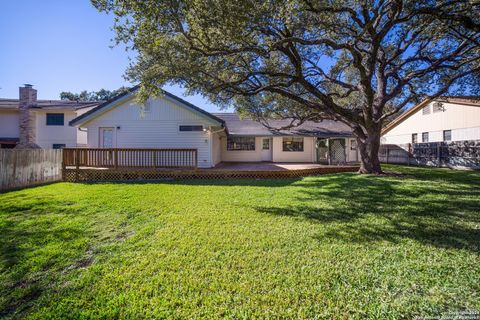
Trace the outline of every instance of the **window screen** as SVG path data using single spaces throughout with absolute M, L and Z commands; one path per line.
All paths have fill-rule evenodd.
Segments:
M 201 125 L 180 125 L 179 127 L 179 131 L 187 132 L 198 131 L 203 131 L 203 126 Z
M 283 140 L 283 151 L 288 152 L 303 152 L 304 148 L 304 141 L 303 137 L 284 137 Z
M 452 140 L 451 135 L 451 130 L 444 130 L 443 133 L 443 141 L 450 141 Z
M 46 116 L 46 125 L 49 126 L 63 126 L 64 124 L 64 114 L 62 113 L 47 113 Z
M 429 142 L 429 134 L 428 132 L 424 132 L 423 134 L 422 132 L 422 142 Z
M 255 150 L 255 137 L 228 137 L 227 140 L 227 150 L 230 151 L 250 151 Z

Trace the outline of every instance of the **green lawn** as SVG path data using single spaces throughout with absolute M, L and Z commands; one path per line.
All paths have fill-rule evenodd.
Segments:
M 345 173 L 294 180 L 254 180 L 202 181 L 117 184 L 84 184 L 62 183 L 0 194 L 0 318 L 156 318 L 411 318 L 417 315 L 438 315 L 446 311 L 480 310 L 480 172 L 472 172 L 390 166 L 386 169 L 404 173 L 401 177 L 378 177 Z

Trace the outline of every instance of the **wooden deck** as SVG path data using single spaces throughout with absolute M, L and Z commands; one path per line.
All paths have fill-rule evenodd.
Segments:
M 200 168 L 196 169 L 180 168 L 176 169 L 162 168 L 111 168 L 65 167 L 63 171 L 63 181 L 78 182 L 115 181 L 142 180 L 188 179 L 237 179 L 241 178 L 254 179 L 287 178 L 293 178 L 340 172 L 353 172 L 359 169 L 358 165 L 326 165 L 307 163 L 287 163 L 249 162 L 235 163 L 223 162 L 212 168 L 204 169 Z

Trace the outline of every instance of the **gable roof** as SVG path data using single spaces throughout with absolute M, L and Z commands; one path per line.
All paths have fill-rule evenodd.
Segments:
M 86 102 L 80 101 L 58 100 L 37 100 L 37 105 L 33 108 L 38 109 L 67 109 L 78 110 L 91 107 L 95 107 L 102 103 L 102 101 L 90 101 Z M 0 110 L 15 110 L 19 108 L 19 99 L 0 98 Z
M 430 103 L 435 101 L 439 102 L 443 102 L 463 105 L 480 107 L 480 96 L 443 96 L 432 100 L 426 99 L 411 108 L 399 116 L 391 122 L 381 131 L 382 136 L 404 121 L 412 115 Z
M 125 100 L 133 96 L 134 93 L 139 89 L 139 85 L 136 85 L 125 92 L 116 96 L 79 116 L 70 121 L 69 124 L 72 126 L 79 125 L 88 121 L 113 108 L 116 104 Z M 222 125 L 225 124 L 223 120 L 204 110 L 162 89 L 162 94 L 171 99 L 179 103 L 185 107 L 208 118 L 215 121 Z
M 325 120 L 318 122 L 308 121 L 299 126 L 286 130 L 279 130 L 269 129 L 259 122 L 249 118 L 242 119 L 235 113 L 215 113 L 214 115 L 224 120 L 227 128 L 228 128 L 228 134 L 232 136 L 310 136 L 327 138 L 328 137 L 348 137 L 353 136 L 352 129 L 343 123 L 332 120 Z M 278 128 L 286 126 L 290 123 L 289 119 L 282 120 L 272 119 L 267 122 L 273 128 Z

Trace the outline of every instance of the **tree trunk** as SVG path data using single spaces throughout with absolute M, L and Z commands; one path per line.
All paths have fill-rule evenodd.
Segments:
M 381 167 L 378 155 L 380 144 L 381 127 L 373 129 L 369 131 L 367 136 L 363 139 L 357 137 L 357 142 L 361 157 L 361 162 L 360 166 L 359 173 L 380 174 L 382 173 Z

